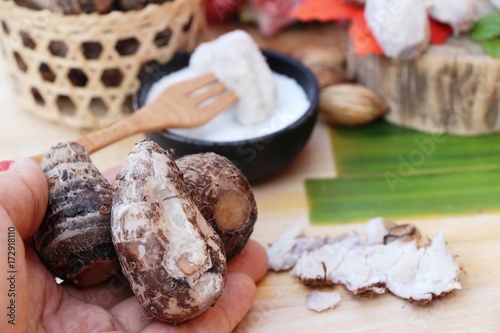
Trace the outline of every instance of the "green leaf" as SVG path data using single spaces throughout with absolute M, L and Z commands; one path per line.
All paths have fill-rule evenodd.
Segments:
M 331 128 L 331 140 L 334 153 L 336 168 L 340 176 L 361 177 L 379 175 L 383 177 L 386 172 L 420 174 L 441 173 L 474 170 L 482 170 L 500 167 L 500 133 L 473 137 L 457 136 L 441 134 L 430 134 L 392 125 L 384 121 L 379 121 L 361 128 Z
M 495 185 L 500 183 L 500 168 L 490 170 L 406 176 L 399 174 L 388 174 L 384 177 L 317 179 L 306 181 L 306 190 L 310 212 L 310 220 L 312 224 L 323 224 L 357 222 L 363 222 L 379 216 L 394 220 L 417 218 L 453 216 L 475 214 L 486 212 L 498 212 L 500 208 L 500 187 Z
M 498 39 L 487 40 L 482 42 L 482 46 L 485 53 L 490 56 L 494 58 L 500 58 L 500 39 L 496 38 Z
M 475 25 L 470 32 L 470 36 L 471 40 L 478 42 L 484 41 L 490 39 L 500 36 L 500 13 L 496 12 L 498 13 L 493 13 L 486 16 L 479 20 Z
M 383 120 L 361 128 L 331 128 L 331 139 L 338 177 L 334 179 L 310 179 L 305 182 L 311 223 L 316 224 L 341 223 L 356 221 L 362 221 L 379 216 L 394 219 L 418 218 L 431 216 L 438 217 L 500 211 L 500 133 L 471 137 L 424 133 L 389 124 Z

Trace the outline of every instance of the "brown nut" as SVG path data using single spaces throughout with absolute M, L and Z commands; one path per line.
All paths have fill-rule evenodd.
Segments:
M 39 229 L 34 236 L 36 248 L 43 263 L 55 276 L 83 287 L 97 284 L 107 279 L 120 268 L 112 242 L 110 227 L 110 219 L 112 199 L 112 188 L 106 180 L 92 163 L 83 146 L 76 143 L 60 143 L 49 150 L 42 159 L 41 166 L 47 178 L 49 190 L 49 202 L 45 217 Z
M 202 313 L 214 304 L 223 291 L 227 272 L 223 246 L 218 235 L 203 217 L 193 201 L 181 173 L 170 154 L 151 141 L 145 141 L 136 145 L 127 158 L 117 176 L 113 198 L 112 219 L 111 225 L 114 245 L 124 273 L 141 305 L 156 319 L 172 323 L 178 323 L 192 318 Z
M 204 153 L 200 154 L 187 155 L 178 159 L 176 163 L 183 174 L 188 186 L 191 190 L 196 203 L 202 214 L 219 235 L 224 245 L 227 261 L 231 260 L 235 256 L 244 248 L 253 230 L 257 217 L 257 208 L 252 189 L 243 173 L 228 159 L 214 153 Z
M 358 84 L 340 84 L 327 87 L 321 90 L 319 105 L 321 119 L 330 124 L 336 125 L 355 126 L 363 125 L 371 122 L 378 118 L 386 112 L 387 108 L 383 100 L 379 97 L 371 90 Z

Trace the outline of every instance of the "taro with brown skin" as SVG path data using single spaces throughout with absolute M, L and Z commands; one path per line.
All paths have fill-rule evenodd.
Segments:
M 145 141 L 136 145 L 127 158 L 117 177 L 113 197 L 112 220 L 112 231 L 113 239 L 120 263 L 133 291 L 141 304 L 156 319 L 172 323 L 178 323 L 192 318 L 202 313 L 214 304 L 223 291 L 227 272 L 223 246 L 219 237 L 197 208 L 180 171 L 170 154 L 151 141 Z
M 228 159 L 215 153 L 203 153 L 201 154 L 187 155 L 176 160 L 177 164 L 182 172 L 194 199 L 203 216 L 215 230 L 222 240 L 228 261 L 241 252 L 248 240 L 253 230 L 257 217 L 257 208 L 252 189 L 243 173 Z
M 112 242 L 110 226 L 110 222 L 112 199 L 112 187 L 92 163 L 83 146 L 76 143 L 60 143 L 49 150 L 42 159 L 41 166 L 47 178 L 49 190 L 49 202 L 45 217 L 39 229 L 34 236 L 35 244 L 40 257 L 45 266 L 57 277 L 83 287 L 95 285 L 107 279 L 120 268 Z

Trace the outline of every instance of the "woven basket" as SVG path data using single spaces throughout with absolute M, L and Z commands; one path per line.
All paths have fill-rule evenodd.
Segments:
M 94 14 L 64 15 L 47 11 L 35 11 L 15 5 L 13 1 L 0 1 L 0 40 L 8 70 L 19 105 L 24 109 L 41 118 L 79 129 L 94 129 L 104 127 L 132 112 L 131 98 L 140 85 L 140 78 L 147 74 L 150 65 L 165 63 L 178 51 L 191 51 L 201 39 L 203 25 L 202 0 L 176 0 L 157 5 L 152 4 L 139 11 L 120 12 L 115 11 L 105 15 Z

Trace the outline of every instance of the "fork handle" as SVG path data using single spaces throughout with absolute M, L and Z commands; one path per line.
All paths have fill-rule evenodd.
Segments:
M 139 117 L 137 112 L 107 127 L 92 132 L 79 138 L 79 139 L 73 141 L 84 146 L 89 155 L 109 145 L 127 137 L 142 132 L 142 119 Z M 40 163 L 44 155 L 44 153 L 36 156 L 30 157 L 38 163 Z
M 108 127 L 94 131 L 74 141 L 82 145 L 86 148 L 88 154 L 91 154 L 107 146 L 127 137 L 141 132 L 141 128 L 138 124 L 134 116 L 136 113 L 115 123 Z

